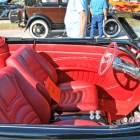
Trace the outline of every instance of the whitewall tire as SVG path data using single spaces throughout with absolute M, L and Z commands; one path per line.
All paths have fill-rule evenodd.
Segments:
M 32 22 L 30 26 L 30 30 L 29 28 L 30 32 L 30 35 L 34 38 L 46 38 L 49 32 L 49 28 L 46 22 L 42 20 L 36 20 Z
M 115 37 L 119 34 L 121 30 L 119 25 L 116 21 L 115 19 L 108 19 L 104 24 L 103 30 L 103 34 L 108 37 Z

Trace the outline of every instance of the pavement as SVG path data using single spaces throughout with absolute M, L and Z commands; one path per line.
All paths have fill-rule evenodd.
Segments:
M 25 33 L 24 30 L 16 29 L 18 30 L 0 30 L 0 36 L 9 37 L 15 37 L 28 38 L 32 38 L 29 32 L 29 31 L 28 29 Z M 50 32 L 50 34 L 46 37 L 49 38 L 62 38 L 63 32 L 64 31 L 55 32 L 57 31 L 54 31 Z M 127 36 L 123 33 L 125 32 L 120 32 L 118 36 L 115 37 L 115 39 L 127 39 Z M 107 39 L 109 38 L 105 37 L 103 38 L 107 38 Z M 90 36 L 86 37 L 89 38 L 89 37 Z M 97 36 L 94 37 L 97 38 Z
M 28 38 L 32 38 L 29 32 L 29 29 L 24 32 L 24 29 L 22 29 L 22 30 L 18 28 L 19 29 L 5 29 L 7 30 L 2 29 L 2 31 L 0 28 L 0 36 L 9 37 L 15 37 Z M 62 38 L 63 32 L 65 31 L 59 30 L 55 30 L 51 31 L 47 37 L 48 38 Z M 127 39 L 127 36 L 123 33 L 125 32 L 120 32 L 118 36 L 115 37 L 115 39 Z M 0 20 L 0 24 L 10 24 L 10 21 L 8 20 Z M 89 31 L 87 31 L 87 38 L 89 38 Z M 95 33 L 95 39 L 97 36 L 97 30 Z M 107 38 L 106 36 L 105 38 Z
M 32 38 L 29 32 L 29 30 L 26 30 L 24 33 L 24 29 L 22 30 L 18 29 L 14 30 L 13 29 L 11 30 L 0 30 L 0 36 L 9 37 L 17 37 L 28 38 Z M 51 31 L 47 37 L 48 38 L 57 38 L 62 37 L 63 33 L 63 31 L 59 31 L 55 32 L 57 31 L 52 31 L 52 33 Z
M 4 20 L 0 19 L 0 24 L 9 23 L 11 23 L 10 20 Z

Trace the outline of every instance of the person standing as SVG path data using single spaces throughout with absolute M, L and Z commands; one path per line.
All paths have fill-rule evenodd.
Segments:
M 73 38 L 81 38 L 86 37 L 86 29 L 87 19 L 88 9 L 87 0 L 69 0 L 67 7 L 67 8 L 64 21 L 66 29 L 67 35 L 68 37 Z
M 103 22 L 107 20 L 107 8 L 108 8 L 106 0 L 98 0 L 98 2 L 94 0 L 91 0 L 90 5 L 90 11 L 92 15 L 91 29 L 90 32 L 90 38 L 94 38 L 95 31 L 96 25 L 97 23 L 98 25 L 98 38 L 102 38 L 103 32 Z

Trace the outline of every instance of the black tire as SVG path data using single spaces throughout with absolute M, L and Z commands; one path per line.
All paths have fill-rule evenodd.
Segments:
M 121 29 L 119 25 L 116 21 L 115 19 L 108 19 L 104 24 L 103 33 L 105 36 L 110 37 L 115 37 L 120 33 Z
M 46 38 L 49 32 L 49 28 L 46 22 L 42 20 L 36 20 L 32 22 L 30 26 L 30 35 L 34 38 Z
M 9 21 L 11 16 L 11 11 L 9 11 L 8 16 Z
M 11 10 L 8 14 L 8 18 L 10 22 L 11 23 L 12 23 L 11 20 Z

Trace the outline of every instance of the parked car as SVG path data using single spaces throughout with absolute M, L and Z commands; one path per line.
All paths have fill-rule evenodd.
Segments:
M 25 1 L 25 8 L 22 10 L 17 10 L 17 9 L 12 11 L 10 19 L 12 23 L 17 23 L 23 27 L 23 22 L 25 26 L 25 31 L 29 28 L 30 33 L 33 38 L 43 38 L 47 37 L 47 36 L 51 30 L 65 30 L 64 19 L 64 18 L 66 12 L 66 8 L 68 1 L 69 0 L 55 0 L 45 1 L 39 2 L 41 1 L 34 1 L 29 0 Z M 120 28 L 116 21 L 114 20 L 110 14 L 108 14 L 108 20 L 105 24 L 104 29 L 103 31 L 105 35 L 110 37 L 114 37 L 118 35 L 120 31 Z M 90 29 L 90 23 L 87 26 L 87 29 Z M 90 19 L 88 21 L 90 22 Z
M 23 0 L 19 0 L 19 1 L 14 4 L 22 5 L 20 6 L 24 7 L 25 1 Z
M 11 10 L 15 9 L 22 8 L 22 6 L 18 4 L 9 3 L 12 1 L 10 0 L 0 0 L 0 19 L 10 19 L 10 14 Z
M 132 13 L 112 13 L 112 17 L 116 20 L 119 25 L 126 34 L 128 39 L 94 39 L 52 38 L 48 39 L 18 38 L 8 38 L 0 37 L 0 105 L 1 109 L 0 116 L 0 138 L 13 139 L 80 139 L 129 139 L 140 139 L 140 85 L 140 31 L 139 24 L 140 14 Z M 55 94 L 58 100 L 55 102 L 52 92 Z M 51 93 L 50 89 L 54 87 Z

